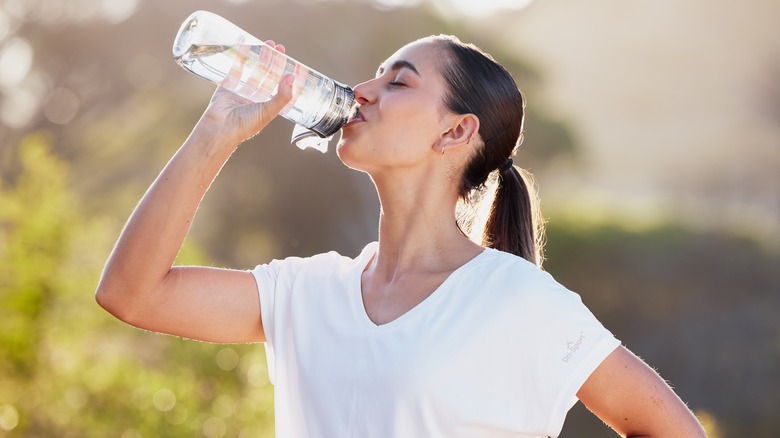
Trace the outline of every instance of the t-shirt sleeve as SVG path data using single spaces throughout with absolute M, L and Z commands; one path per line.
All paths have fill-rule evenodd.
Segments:
M 280 260 L 274 260 L 269 263 L 256 266 L 251 272 L 256 282 L 259 296 L 260 310 L 264 334 L 266 339 L 265 344 L 269 379 L 272 384 L 275 380 L 275 363 L 274 344 L 276 329 L 280 323 L 276 317 L 277 309 L 282 306 L 278 301 L 289 298 L 297 274 L 304 264 L 306 259 L 295 257 L 290 257 Z
M 310 343 L 315 337 L 306 334 L 306 330 L 313 330 L 312 321 L 319 321 L 323 309 L 321 299 L 329 290 L 336 291 L 335 296 L 343 296 L 338 293 L 354 264 L 354 260 L 331 251 L 303 258 L 299 257 L 289 257 L 256 266 L 251 272 L 256 281 L 259 298 L 269 376 L 270 381 L 275 384 L 278 366 L 289 367 L 289 362 L 295 355 L 294 349 L 290 350 L 291 346 L 302 340 Z M 369 243 L 364 250 L 367 255 L 375 245 Z
M 551 403 L 547 431 L 552 436 L 556 436 L 560 433 L 567 413 L 577 400 L 576 394 L 593 371 L 620 345 L 620 341 L 613 336 L 583 303 L 580 296 L 562 286 L 546 273 L 541 273 L 538 300 L 533 304 L 539 329 L 544 331 L 543 344 L 537 346 L 539 353 L 538 364 L 544 371 L 545 387 L 551 389 L 549 401 Z

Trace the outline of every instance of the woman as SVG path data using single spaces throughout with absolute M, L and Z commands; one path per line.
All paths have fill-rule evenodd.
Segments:
M 370 174 L 382 203 L 378 239 L 353 260 L 335 253 L 273 261 L 250 272 L 202 267 L 172 267 L 202 196 L 239 143 L 261 131 L 291 99 L 291 77 L 284 78 L 276 96 L 264 104 L 249 103 L 219 87 L 188 139 L 151 186 L 127 223 L 106 266 L 96 295 L 100 305 L 123 321 L 145 329 L 212 342 L 266 342 L 269 369 L 275 390 L 277 436 L 284 437 L 497 437 L 558 436 L 567 410 L 579 399 L 614 430 L 624 436 L 705 436 L 697 420 L 662 379 L 614 338 L 581 303 L 579 296 L 563 288 L 541 269 L 540 222 L 534 216 L 532 191 L 510 159 L 522 135 L 523 99 L 509 73 L 482 51 L 448 36 L 423 38 L 402 48 L 381 65 L 375 78 L 354 87 L 359 113 L 343 129 L 337 153 L 346 166 Z M 456 205 L 480 192 L 491 177 L 498 185 L 484 228 L 482 246 L 469 239 L 456 220 Z

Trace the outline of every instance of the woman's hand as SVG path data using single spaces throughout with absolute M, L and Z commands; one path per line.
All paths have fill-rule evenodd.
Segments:
M 275 118 L 279 113 L 292 99 L 294 78 L 291 74 L 283 77 L 279 84 L 278 91 L 270 100 L 260 103 L 253 102 L 230 91 L 239 84 L 242 72 L 240 67 L 247 58 L 248 46 L 242 46 L 245 50 L 239 51 L 237 59 L 223 83 L 215 91 L 207 108 L 196 126 L 195 131 L 206 131 L 211 135 L 219 135 L 224 142 L 234 147 L 257 134 Z M 251 77 L 241 88 L 248 90 L 250 95 L 258 87 L 258 81 Z M 284 54 L 284 45 L 278 45 L 270 40 L 265 43 Z

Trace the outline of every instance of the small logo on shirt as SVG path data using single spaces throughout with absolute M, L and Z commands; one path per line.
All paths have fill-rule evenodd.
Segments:
M 585 337 L 581 330 L 579 338 L 574 341 L 568 341 L 566 344 L 566 349 L 567 353 L 562 359 L 563 363 L 567 363 L 572 357 L 580 348 L 582 344 Z

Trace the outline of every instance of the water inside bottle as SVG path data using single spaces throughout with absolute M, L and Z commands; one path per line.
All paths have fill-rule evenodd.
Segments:
M 195 74 L 225 87 L 237 94 L 256 102 L 265 102 L 277 92 L 279 81 L 288 74 L 294 75 L 293 100 L 280 113 L 285 117 L 304 126 L 311 126 L 322 119 L 329 108 L 329 104 L 335 92 L 335 85 L 333 81 L 302 65 L 293 61 L 280 52 L 264 44 L 250 45 L 201 45 L 193 44 L 176 60 L 181 66 Z

